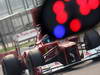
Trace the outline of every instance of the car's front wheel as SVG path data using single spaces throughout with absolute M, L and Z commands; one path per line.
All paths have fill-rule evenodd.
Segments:
M 84 36 L 84 40 L 86 48 L 86 50 L 89 50 L 97 47 L 100 46 L 100 36 L 97 31 L 93 30 L 90 30 L 86 32 Z
M 35 71 L 36 73 L 35 69 L 36 67 L 41 66 L 45 63 L 44 59 L 39 50 L 37 48 L 36 50 L 30 51 L 29 51 L 26 61 L 27 59 L 27 64 L 29 71 L 30 75 L 35 75 Z
M 8 55 L 3 58 L 2 62 L 2 66 L 3 74 L 6 75 L 21 75 L 22 74 L 22 70 L 20 66 L 19 60 L 13 55 L 11 54 L 12 55 Z

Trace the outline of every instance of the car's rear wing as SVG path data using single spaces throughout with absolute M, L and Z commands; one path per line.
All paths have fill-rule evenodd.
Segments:
M 13 38 L 14 41 L 16 42 L 20 42 L 25 41 L 29 39 L 31 39 L 37 36 L 38 32 L 36 29 L 32 29 L 30 30 L 29 30 L 22 32 L 18 34 L 15 34 Z

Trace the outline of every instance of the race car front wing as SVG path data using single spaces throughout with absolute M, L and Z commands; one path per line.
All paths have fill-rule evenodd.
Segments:
M 85 52 L 84 53 L 84 58 L 81 59 L 81 61 L 78 61 L 64 66 L 63 64 L 57 61 L 58 62 L 52 62 L 54 63 L 47 64 L 43 66 L 39 66 L 38 69 L 40 69 L 41 73 L 41 74 L 45 75 L 46 74 L 53 73 L 62 69 L 73 66 L 79 64 L 88 60 L 91 60 L 92 59 L 100 56 L 100 46 L 99 46 L 95 48 L 87 51 Z

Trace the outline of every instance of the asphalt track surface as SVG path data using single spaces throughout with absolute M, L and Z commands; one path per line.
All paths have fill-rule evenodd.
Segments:
M 53 75 L 100 75 L 100 59 L 99 59 L 95 61 L 90 61 L 90 60 L 83 63 L 79 65 L 75 66 L 71 69 L 67 70 L 68 69 L 65 69 L 62 71 L 55 74 Z
M 90 61 L 92 60 L 88 61 L 87 61 L 83 63 L 73 67 L 72 69 L 67 69 L 67 68 L 63 70 L 61 70 L 61 71 L 51 75 L 100 75 L 100 59 L 96 60 L 98 61 Z M 2 67 L 0 65 L 0 75 L 3 75 L 2 71 Z

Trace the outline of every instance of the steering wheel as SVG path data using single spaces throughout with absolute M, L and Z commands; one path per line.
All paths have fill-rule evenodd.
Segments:
M 42 31 L 50 36 L 51 36 L 57 39 L 61 39 L 69 36 L 80 32 L 93 27 L 98 23 L 100 22 L 100 0 L 46 0 L 43 5 L 41 10 L 39 14 L 39 21 L 41 25 Z

